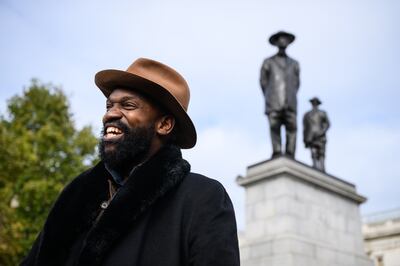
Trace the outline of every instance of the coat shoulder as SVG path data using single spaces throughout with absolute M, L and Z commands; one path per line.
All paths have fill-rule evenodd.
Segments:
M 220 182 L 216 180 L 197 173 L 189 173 L 184 179 L 179 188 L 179 194 L 185 198 L 186 203 L 190 205 L 197 206 L 207 205 L 209 208 L 214 207 L 221 205 L 228 206 L 233 209 L 232 203 L 230 198 L 224 187 Z
M 210 192 L 214 191 L 217 192 L 226 192 L 225 189 L 222 184 L 218 181 L 214 179 L 208 177 L 201 174 L 190 172 L 186 177 L 183 182 L 183 185 L 195 188 L 199 193 Z
M 292 64 L 299 65 L 299 63 L 295 58 L 289 57 L 288 58 L 288 59 Z
M 262 64 L 263 66 L 267 66 L 267 65 L 271 64 L 272 61 L 274 61 L 274 56 L 269 57 L 264 59 Z

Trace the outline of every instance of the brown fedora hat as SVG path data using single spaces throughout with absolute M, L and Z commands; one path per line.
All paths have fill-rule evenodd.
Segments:
M 131 89 L 149 97 L 166 109 L 175 117 L 177 130 L 177 137 L 176 144 L 185 149 L 192 148 L 196 143 L 197 137 L 194 125 L 187 113 L 190 97 L 190 93 L 188 84 L 180 74 L 168 66 L 154 60 L 143 58 L 139 58 L 130 65 L 126 71 L 117 70 L 111 69 L 98 72 L 95 76 L 95 82 L 107 99 L 114 89 L 119 88 Z

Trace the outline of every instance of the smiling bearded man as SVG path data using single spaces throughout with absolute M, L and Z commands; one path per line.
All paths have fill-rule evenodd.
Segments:
M 139 58 L 126 71 L 114 70 L 104 70 L 96 74 L 95 82 L 107 99 L 107 106 L 103 121 L 104 127 L 99 145 L 100 161 L 97 165 L 76 177 L 62 192 L 50 212 L 43 228 L 22 265 L 61 265 L 172 266 L 189 265 L 198 266 L 239 265 L 239 253 L 235 218 L 232 203 L 224 188 L 219 182 L 196 173 L 190 172 L 190 164 L 182 158 L 180 148 L 192 148 L 196 142 L 196 130 L 187 112 L 189 101 L 189 87 L 181 75 L 171 68 L 154 60 Z

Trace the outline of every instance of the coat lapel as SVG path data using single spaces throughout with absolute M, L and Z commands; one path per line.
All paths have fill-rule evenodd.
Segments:
M 158 200 L 179 183 L 190 171 L 190 165 L 186 161 L 182 159 L 180 150 L 172 145 L 164 148 L 148 161 L 136 169 L 131 175 L 124 186 L 121 187 L 100 219 L 91 229 L 88 234 L 86 239 L 86 243 L 82 250 L 79 260 L 79 265 L 99 265 L 104 257 L 119 237 L 127 231 L 132 223 L 136 220 Z

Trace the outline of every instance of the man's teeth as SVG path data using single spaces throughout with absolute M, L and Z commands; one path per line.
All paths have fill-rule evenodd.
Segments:
M 109 133 L 116 134 L 121 134 L 122 132 L 119 128 L 113 127 L 109 127 L 106 129 L 106 133 L 109 134 Z

